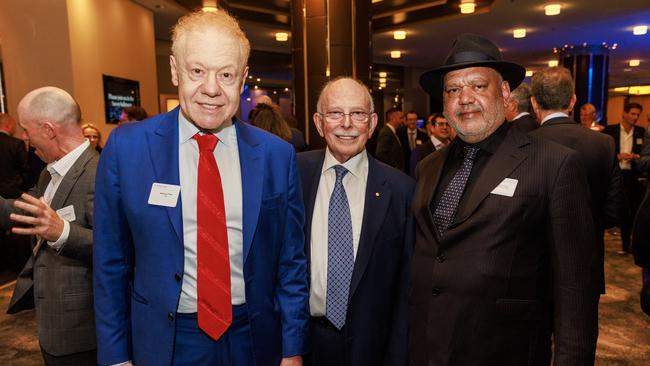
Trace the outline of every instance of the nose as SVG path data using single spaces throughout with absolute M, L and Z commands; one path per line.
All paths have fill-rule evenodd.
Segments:
M 467 86 L 463 86 L 460 91 L 459 96 L 459 100 L 460 104 L 470 104 L 474 103 L 475 99 L 474 98 L 474 94 L 471 89 L 471 88 Z
M 222 90 L 216 72 L 206 77 L 202 86 L 202 93 L 210 97 L 215 97 L 221 94 Z
M 343 118 L 341 122 L 341 126 L 345 127 L 343 128 L 350 128 L 348 127 L 352 126 L 352 121 L 351 114 L 348 113 L 343 115 Z

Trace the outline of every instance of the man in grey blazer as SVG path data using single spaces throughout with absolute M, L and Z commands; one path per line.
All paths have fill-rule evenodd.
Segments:
M 79 125 L 80 111 L 78 104 L 66 91 L 52 87 L 44 87 L 32 91 L 25 96 L 18 105 L 19 124 L 25 131 L 40 158 L 48 163 L 35 186 L 16 200 L 0 199 L 0 227 L 6 229 L 13 226 L 12 233 L 33 236 L 33 253 L 20 274 L 7 312 L 11 314 L 35 307 L 41 351 L 46 365 L 96 365 L 96 348 L 92 293 L 92 236 L 95 175 L 99 155 L 84 137 Z

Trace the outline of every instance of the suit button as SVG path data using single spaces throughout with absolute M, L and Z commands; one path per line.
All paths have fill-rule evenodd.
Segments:
M 175 273 L 174 277 L 177 282 L 181 282 L 182 278 L 181 274 L 179 273 Z
M 168 319 L 169 321 L 173 321 L 174 320 L 174 316 L 173 312 L 169 312 L 168 315 Z
M 446 256 L 443 254 L 441 254 L 437 256 L 436 259 L 439 263 L 443 263 L 446 259 Z
M 433 288 L 431 292 L 432 294 L 432 296 L 438 296 L 440 293 L 440 289 L 438 288 Z

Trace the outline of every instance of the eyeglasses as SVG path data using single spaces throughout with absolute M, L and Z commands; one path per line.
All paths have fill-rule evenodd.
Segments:
M 327 123 L 341 123 L 347 115 L 349 116 L 353 123 L 360 124 L 364 124 L 368 123 L 370 114 L 365 112 L 358 111 L 347 113 L 340 112 L 336 111 L 336 112 L 319 113 L 320 116 L 324 118 Z
M 434 125 L 438 127 L 447 127 L 450 125 L 446 122 L 435 122 Z

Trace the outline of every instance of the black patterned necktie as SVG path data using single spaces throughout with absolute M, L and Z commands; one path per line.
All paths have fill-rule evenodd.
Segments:
M 476 155 L 480 149 L 476 146 L 472 145 L 468 145 L 464 147 L 464 159 L 461 166 L 456 172 L 448 185 L 445 189 L 435 210 L 433 216 L 434 221 L 441 237 L 453 221 L 457 208 L 466 186 L 467 181 L 471 172 Z

